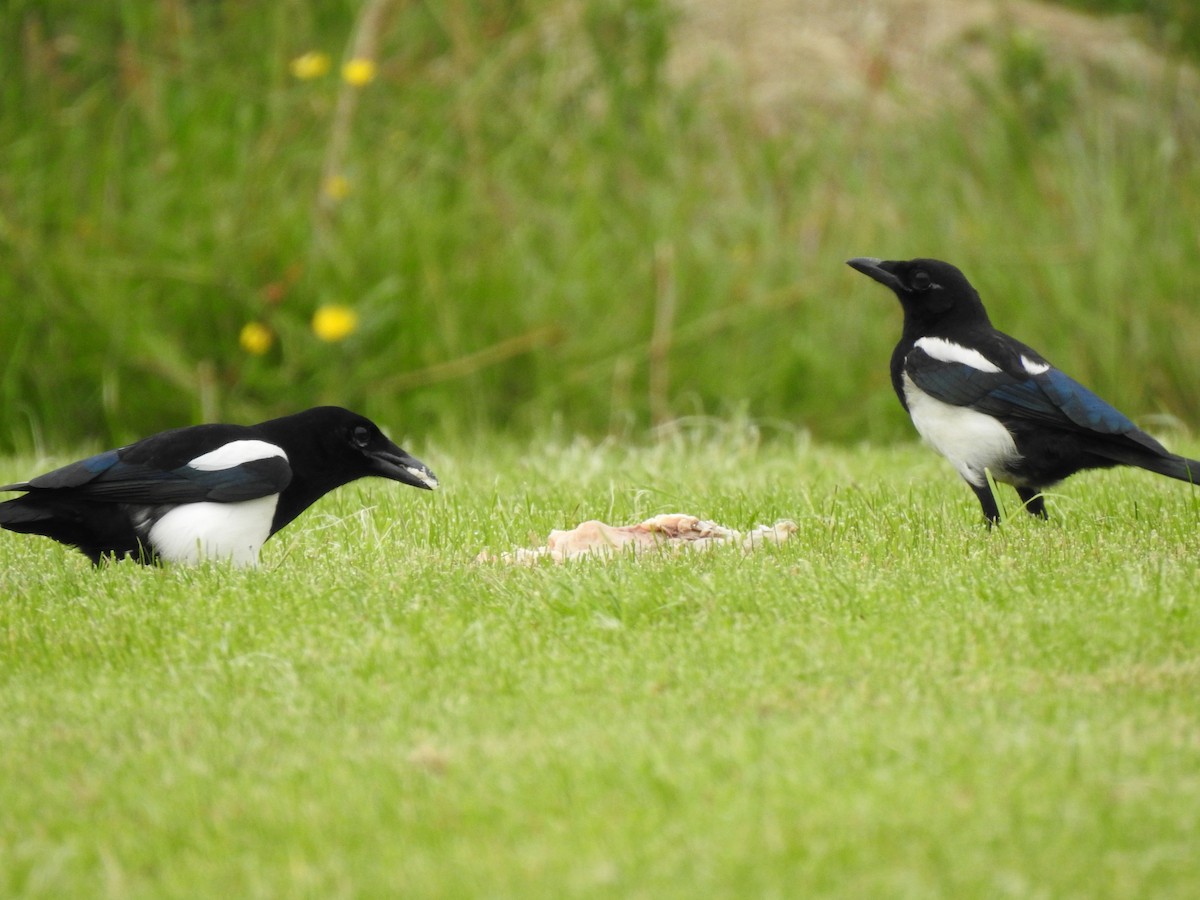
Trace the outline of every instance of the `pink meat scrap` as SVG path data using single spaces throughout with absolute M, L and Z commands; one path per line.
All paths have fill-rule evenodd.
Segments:
M 633 525 L 614 526 L 595 520 L 586 521 L 571 530 L 552 530 L 544 546 L 531 549 L 521 548 L 495 555 L 485 549 L 475 559 L 480 562 L 498 562 L 510 564 L 534 564 L 544 557 L 559 563 L 587 556 L 609 558 L 622 553 L 640 554 L 648 550 L 679 549 L 698 550 L 724 544 L 737 544 L 746 552 L 766 543 L 782 543 L 797 531 L 797 525 L 785 519 L 772 526 L 758 526 L 747 534 L 688 514 L 674 513 L 655 516 Z

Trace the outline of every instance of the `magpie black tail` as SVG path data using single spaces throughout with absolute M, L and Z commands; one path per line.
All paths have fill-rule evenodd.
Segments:
M 50 519 L 50 514 L 45 508 L 26 502 L 26 498 L 18 498 L 0 503 L 0 527 L 10 530 L 23 533 L 36 533 L 36 524 Z
M 1141 463 L 1141 467 L 1160 474 L 1196 485 L 1200 485 L 1200 461 L 1172 455 L 1172 456 Z
M 1134 451 L 1126 453 L 1106 452 L 1105 455 L 1120 463 L 1144 469 L 1168 477 L 1200 486 L 1200 461 L 1172 454 L 1156 454 Z
M 32 494 L 0 503 L 0 528 L 19 533 L 41 535 L 78 548 L 94 563 L 98 564 L 103 556 L 113 555 L 138 554 L 140 547 L 127 512 L 117 504 L 82 504 L 56 498 Z

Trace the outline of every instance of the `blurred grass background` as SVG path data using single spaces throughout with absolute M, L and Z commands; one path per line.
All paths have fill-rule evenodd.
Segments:
M 896 19 L 848 62 L 866 93 L 766 115 L 728 65 L 673 65 L 688 48 L 687 9 L 659 0 L 583 0 L 243 2 L 6 0 L 0 20 L 0 452 L 127 440 L 166 427 L 213 419 L 248 421 L 328 401 L 364 410 L 402 433 L 461 437 L 482 429 L 628 434 L 679 416 L 712 415 L 786 421 L 828 441 L 891 440 L 911 433 L 887 382 L 887 359 L 900 327 L 895 302 L 842 265 L 848 256 L 942 256 L 968 271 L 1000 327 L 1018 334 L 1146 424 L 1157 416 L 1200 425 L 1200 313 L 1196 259 L 1200 246 L 1200 93 L 1190 60 L 1200 56 L 1200 21 L 1190 0 L 1079 0 L 1069 5 L 1118 14 L 1161 63 L 1151 77 L 1122 65 L 1078 65 L 1044 33 L 1007 20 L 927 50 L 917 67 L 935 69 L 947 95 L 915 90 L 904 77 Z M 323 341 L 310 325 L 319 308 L 353 312 L 347 335 Z M 341 77 L 342 61 L 365 53 L 375 67 L 358 87 Z M 785 76 L 793 59 L 768 61 Z M 240 338 L 256 322 L 259 341 Z

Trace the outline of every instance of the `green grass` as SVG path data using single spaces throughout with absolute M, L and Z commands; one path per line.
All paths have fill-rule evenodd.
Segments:
M 1195 840 L 1200 826 L 1200 614 L 1200 496 L 1185 486 L 1136 471 L 1082 475 L 1055 492 L 1049 524 L 1020 516 L 988 533 L 972 496 L 945 464 L 920 447 L 832 449 L 783 432 L 763 440 L 751 426 L 703 424 L 653 445 L 488 438 L 457 446 L 412 445 L 438 471 L 446 488 L 433 496 L 375 480 L 332 494 L 265 548 L 263 569 L 146 569 L 127 564 L 93 572 L 82 556 L 42 539 L 0 533 L 0 894 L 11 896 L 797 897 L 1190 897 L 1200 876 Z M 616 522 L 681 509 L 742 528 L 789 517 L 800 527 L 792 542 L 745 556 L 735 551 L 524 568 L 472 564 L 479 549 L 503 550 L 592 516 Z M 3 461 L 5 479 L 45 462 Z
M 683 84 L 668 77 L 677 17 L 665 0 L 509 0 L 503 3 L 392 3 L 378 42 L 379 77 L 362 91 L 346 128 L 334 125 L 341 84 L 336 73 L 362 3 L 10 0 L 0 27 L 0 452 L 30 453 L 94 440 L 109 445 L 198 420 L 251 421 L 330 401 L 446 439 L 486 426 L 536 435 L 557 420 L 571 433 L 620 434 L 675 415 L 747 416 L 801 423 L 824 441 L 894 440 L 909 428 L 886 389 L 885 361 L 899 328 L 899 312 L 888 296 L 843 266 L 854 255 L 946 257 L 968 271 L 999 323 L 1132 414 L 1170 413 L 1195 427 L 1200 396 L 1194 255 L 1200 242 L 1200 108 L 1190 70 L 1169 62 L 1164 83 L 1126 73 L 1122 59 L 1081 67 L 1042 35 L 997 28 L 931 52 L 955 101 L 916 95 L 898 73 L 861 102 L 790 109 L 774 120 L 757 115 L 739 81 L 717 68 Z M 308 329 L 313 310 L 329 302 L 353 305 L 362 324 L 344 343 L 323 344 Z M 324 163 L 340 136 L 349 195 L 329 208 L 318 204 Z M 331 55 L 335 72 L 308 82 L 291 76 L 288 61 L 314 49 Z M 240 328 L 262 319 L 277 335 L 270 353 L 252 358 L 238 347 Z M 846 60 L 848 78 L 894 64 L 885 45 Z M 989 76 L 968 65 L 988 47 L 998 64 Z

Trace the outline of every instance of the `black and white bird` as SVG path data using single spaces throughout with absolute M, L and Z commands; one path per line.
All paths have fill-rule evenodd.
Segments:
M 1080 470 L 1129 465 L 1191 483 L 1200 483 L 1200 462 L 1171 453 L 1118 410 L 1056 368 L 1035 350 L 994 328 L 976 291 L 956 266 L 935 259 L 885 261 L 873 258 L 854 258 L 847 264 L 893 290 L 904 311 L 903 333 L 891 357 L 891 383 L 921 436 L 951 463 L 976 494 L 988 522 L 997 522 L 1001 516 L 986 477 L 1014 486 L 1028 513 L 1047 518 L 1042 491 Z
M 107 557 L 132 557 L 142 562 L 194 563 L 203 560 L 229 560 L 238 565 L 256 565 L 262 544 L 325 494 L 364 476 L 380 476 L 426 490 L 439 486 L 432 471 L 387 438 L 371 420 L 339 407 L 319 407 L 253 425 L 207 424 L 168 430 L 121 448 L 101 453 L 23 482 L 0 487 L 0 491 L 25 491 L 24 496 L 0 503 L 0 527 L 17 532 L 43 535 L 80 549 L 95 565 Z

